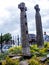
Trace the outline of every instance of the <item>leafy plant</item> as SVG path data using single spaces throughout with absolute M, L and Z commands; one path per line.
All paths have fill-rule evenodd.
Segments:
M 38 61 L 36 56 L 32 57 L 28 62 L 29 62 L 29 65 L 41 65 L 39 61 Z
M 19 65 L 19 60 L 18 59 L 14 60 L 13 60 L 7 56 L 6 59 L 6 61 L 2 62 L 2 65 Z
M 8 50 L 9 52 L 10 53 L 17 54 L 21 54 L 22 52 L 22 47 L 20 46 L 14 46 L 16 47 L 12 47 Z

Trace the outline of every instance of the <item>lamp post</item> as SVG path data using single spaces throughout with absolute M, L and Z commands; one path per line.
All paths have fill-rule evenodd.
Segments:
M 1 53 L 2 51 L 2 41 L 3 43 L 2 38 L 2 32 L 1 35 Z
M 19 34 L 17 39 L 18 41 L 18 47 L 19 45 Z

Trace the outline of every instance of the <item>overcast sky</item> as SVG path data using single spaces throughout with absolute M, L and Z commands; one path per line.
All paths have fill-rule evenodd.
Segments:
M 16 35 L 20 34 L 18 35 L 22 34 L 19 32 L 21 31 L 20 24 L 20 10 L 18 8 L 18 4 L 21 4 L 19 3 L 24 2 L 25 3 L 27 8 L 27 13 L 26 11 L 27 15 L 28 29 L 29 33 L 36 33 L 36 29 L 35 18 L 35 13 L 34 6 L 37 4 L 39 4 L 41 17 L 42 19 L 43 32 L 46 31 L 48 35 L 49 33 L 49 0 L 0 0 L 0 33 L 4 33 L 2 34 L 7 33 L 11 33 L 12 35 Z

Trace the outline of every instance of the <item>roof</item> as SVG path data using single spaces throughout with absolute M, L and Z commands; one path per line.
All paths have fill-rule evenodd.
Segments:
M 29 34 L 29 40 L 34 39 L 36 39 L 36 35 L 34 34 Z
M 29 34 L 29 37 L 33 38 L 37 36 L 34 34 Z

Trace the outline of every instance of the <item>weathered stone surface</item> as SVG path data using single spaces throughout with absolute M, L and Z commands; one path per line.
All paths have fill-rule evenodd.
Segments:
M 26 4 L 22 2 L 22 3 L 19 4 L 18 7 L 20 10 L 21 11 L 20 15 L 20 19 L 21 27 L 21 36 L 22 48 L 23 48 L 22 51 L 23 55 L 25 55 L 29 56 L 30 54 L 29 42 L 28 37 L 29 37 L 28 34 L 28 29 L 27 22 L 27 18 L 26 14 L 27 8 L 25 5 Z
M 19 65 L 29 65 L 27 61 L 21 61 Z
M 49 54 L 47 54 L 47 58 L 49 59 Z
M 36 31 L 37 37 L 36 35 L 37 39 L 36 37 L 37 41 L 37 44 L 39 48 L 43 47 L 44 42 L 43 38 L 43 34 L 42 27 L 41 17 L 40 12 L 39 14 L 40 9 L 38 5 L 37 5 L 34 7 L 36 11 L 35 17 L 36 21 Z
M 16 57 L 12 57 L 12 59 L 20 59 L 22 57 L 20 56 L 14 56 Z
M 45 62 L 47 59 L 48 58 L 44 57 L 40 59 L 41 62 Z

